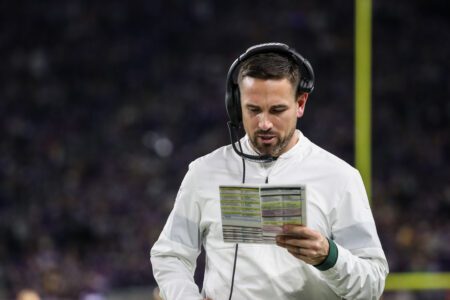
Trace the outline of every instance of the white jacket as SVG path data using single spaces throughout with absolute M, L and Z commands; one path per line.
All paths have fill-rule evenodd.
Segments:
M 270 184 L 305 184 L 307 188 L 307 226 L 334 240 L 338 248 L 338 258 L 335 266 L 325 271 L 321 271 L 292 256 L 286 249 L 274 245 L 256 244 L 239 244 L 232 299 L 309 299 L 377 299 L 381 296 L 388 271 L 388 265 L 380 243 L 364 187 L 358 171 L 340 159 L 314 144 L 298 131 L 299 142 L 292 148 L 272 163 L 246 162 L 245 182 L 249 184 L 264 184 L 267 177 Z M 158 240 L 151 249 L 151 259 L 154 275 L 164 299 L 173 300 L 201 299 L 208 297 L 214 300 L 224 300 L 229 298 L 235 250 L 235 244 L 224 243 L 222 238 L 219 193 L 219 185 L 233 185 L 241 183 L 243 170 L 241 158 L 228 145 L 192 162 L 179 190 L 174 207 Z M 202 244 L 206 251 L 206 262 L 203 289 L 200 294 L 193 278 L 197 260 Z M 244 152 L 254 153 L 246 136 L 242 141 Z

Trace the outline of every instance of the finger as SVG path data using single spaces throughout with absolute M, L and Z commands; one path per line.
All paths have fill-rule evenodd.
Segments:
M 283 234 L 286 235 L 296 236 L 299 237 L 311 239 L 312 238 L 316 238 L 320 234 L 319 233 L 307 227 L 302 225 L 297 225 L 287 224 L 283 226 Z
M 289 253 L 298 259 L 299 259 L 309 264 L 310 264 L 314 263 L 315 259 L 316 259 L 312 252 L 307 249 L 300 248 L 296 247 L 289 247 L 288 250 Z
M 277 243 L 284 244 L 285 244 L 285 243 L 287 239 L 288 238 L 284 235 L 277 235 L 275 239 Z
M 277 237 L 277 243 L 290 246 L 305 248 L 316 248 L 320 245 L 319 244 L 318 240 L 305 239 L 303 238 L 293 237 L 289 236 L 291 237 Z
M 279 243 L 287 243 L 292 241 L 293 240 L 306 240 L 308 239 L 297 235 L 289 234 L 278 234 L 276 237 L 276 241 Z
M 276 237 L 276 241 L 277 245 L 284 247 L 289 246 L 302 246 L 302 243 L 299 242 L 302 240 L 301 238 L 297 237 L 295 237 L 289 236 L 291 237 L 285 236 L 280 235 Z M 304 240 L 306 241 L 308 240 L 303 239 Z
M 310 258 L 306 256 L 299 254 L 292 254 L 291 252 L 292 255 L 298 259 L 299 259 L 309 264 L 314 264 L 314 261 Z
M 289 252 L 294 255 L 302 255 L 303 249 L 301 248 L 288 245 L 287 244 L 286 248 L 288 251 Z
M 324 259 L 324 257 L 318 254 L 318 253 L 308 249 L 306 249 L 295 247 L 288 247 L 288 252 L 296 258 L 301 260 L 309 264 L 315 265 L 321 263 Z
M 287 245 L 286 248 L 290 253 L 295 255 L 299 255 L 311 258 L 316 257 L 320 255 L 318 251 L 317 250 L 299 247 L 295 247 Z
M 284 241 L 284 239 L 277 237 L 276 240 L 277 247 L 278 246 L 285 248 L 288 246 Z
M 287 245 L 281 242 L 276 241 L 276 245 L 281 247 L 286 248 Z

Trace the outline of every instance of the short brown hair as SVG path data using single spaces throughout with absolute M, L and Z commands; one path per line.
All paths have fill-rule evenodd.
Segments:
M 293 59 L 277 53 L 262 53 L 252 56 L 243 62 L 239 70 L 238 77 L 238 83 L 241 83 L 244 77 L 248 76 L 260 79 L 282 79 L 287 78 L 295 89 L 295 94 L 296 98 L 300 93 L 299 87 L 298 89 L 301 76 L 299 67 Z

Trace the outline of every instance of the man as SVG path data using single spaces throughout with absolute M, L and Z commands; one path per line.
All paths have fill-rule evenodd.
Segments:
M 343 161 L 315 145 L 296 128 L 297 119 L 303 116 L 308 98 L 314 87 L 314 74 L 310 64 L 299 54 L 284 44 L 270 43 L 255 46 L 249 49 L 234 62 L 228 74 L 226 100 L 232 143 L 192 162 L 182 183 L 173 209 L 163 231 L 151 251 L 151 258 L 154 274 L 164 299 L 342 299 L 378 299 L 382 293 L 388 268 L 385 256 L 381 247 L 362 181 L 358 171 Z M 277 235 L 276 244 L 224 243 L 222 234 L 219 185 L 236 185 L 240 183 L 255 185 L 274 184 L 305 184 L 307 193 L 307 225 L 284 225 L 283 234 Z M 201 294 L 193 279 L 197 258 L 202 244 L 206 252 L 206 263 L 203 288 Z M 236 128 L 242 125 L 247 135 L 240 140 L 236 140 Z

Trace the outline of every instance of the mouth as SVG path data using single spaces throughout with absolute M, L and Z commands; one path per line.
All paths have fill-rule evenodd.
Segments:
M 265 134 L 263 135 L 261 134 L 256 136 L 263 142 L 261 143 L 267 144 L 271 143 L 275 140 L 276 136 L 274 135 L 269 135 Z

